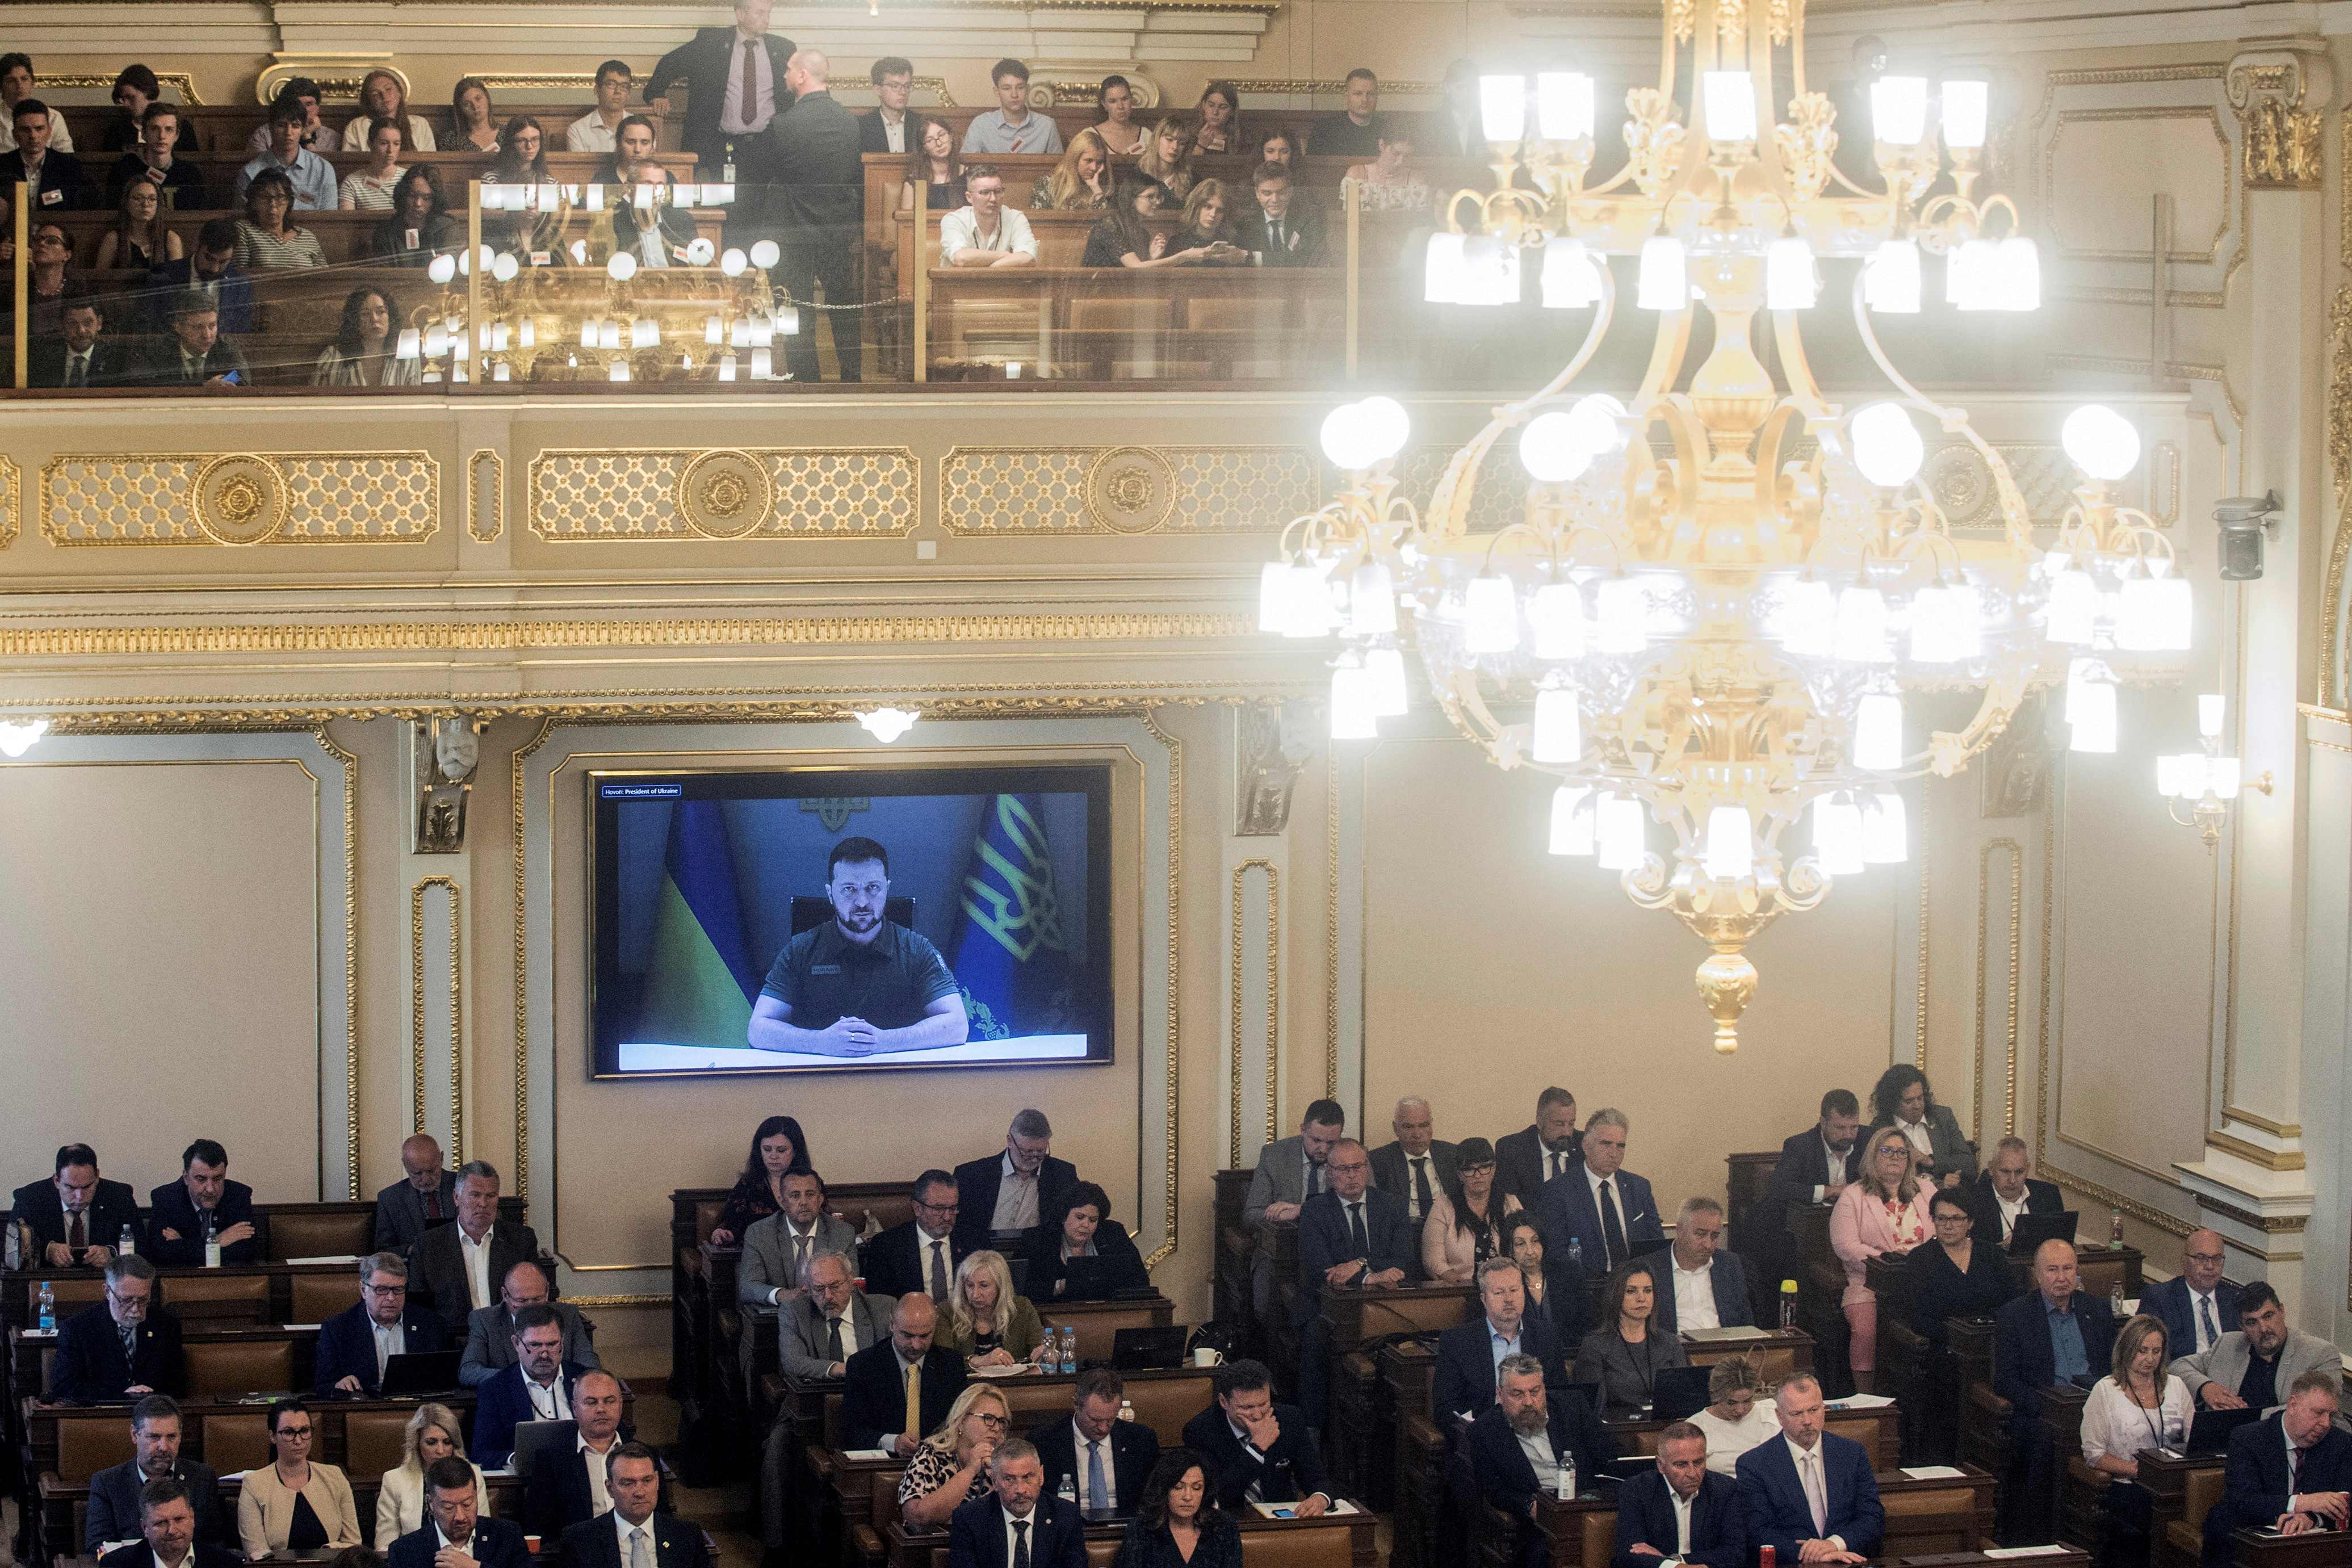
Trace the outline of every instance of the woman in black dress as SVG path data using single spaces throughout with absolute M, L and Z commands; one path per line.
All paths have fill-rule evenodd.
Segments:
M 1165 188 L 1146 177 L 1121 183 L 1113 196 L 1109 209 L 1090 233 L 1080 265 L 1090 268 L 1153 268 L 1198 263 L 1208 258 L 1205 247 L 1172 248 L 1165 235 L 1154 231 L 1147 220 L 1161 209 Z
M 1243 1554 L 1240 1531 L 1233 1519 L 1218 1509 L 1208 1483 L 1204 1456 L 1191 1448 L 1179 1447 L 1161 1455 L 1144 1487 L 1137 1516 L 1130 1521 L 1115 1560 L 1115 1568 L 1242 1568 Z
M 2008 1261 L 1997 1247 L 1972 1237 L 1973 1217 L 1958 1192 L 1939 1189 L 1930 1201 L 1935 1238 L 1912 1251 L 1907 1265 L 1912 1325 L 1920 1335 L 1941 1347 L 1946 1342 L 1948 1319 L 1990 1317 L 2018 1292 Z
M 1024 1233 L 1021 1250 L 1027 1264 L 1027 1294 L 1034 1300 L 1059 1299 L 1065 1295 L 1070 1258 L 1091 1258 L 1102 1260 L 1103 1288 L 1111 1291 L 1149 1287 L 1150 1281 L 1142 1258 L 1124 1226 L 1109 1218 L 1110 1201 L 1106 1191 L 1096 1183 L 1076 1183 L 1055 1210 L 1043 1215 L 1041 1223 Z
M 732 1190 L 709 1237 L 716 1246 L 736 1246 L 751 1223 L 782 1211 L 781 1184 L 786 1173 L 812 1172 L 806 1142 L 796 1119 L 779 1115 L 764 1119 L 755 1132 L 745 1166 Z
M 1504 1250 L 1520 1266 L 1526 1297 L 1525 1317 L 1529 1321 L 1545 1321 L 1553 1330 L 1555 1342 L 1564 1347 L 1580 1342 L 1587 1331 L 1591 1314 L 1588 1290 L 1581 1272 L 1563 1260 L 1557 1263 L 1548 1257 L 1541 1229 L 1531 1215 L 1522 1212 L 1506 1216 L 1502 1229 Z

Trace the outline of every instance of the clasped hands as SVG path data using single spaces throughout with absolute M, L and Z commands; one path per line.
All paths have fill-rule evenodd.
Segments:
M 1353 1281 L 1366 1288 L 1400 1284 L 1405 1279 L 1402 1269 L 1392 1268 L 1374 1272 L 1366 1272 L 1369 1268 L 1369 1259 L 1359 1258 L 1334 1265 L 1325 1270 L 1326 1284 L 1334 1288 L 1344 1286 Z

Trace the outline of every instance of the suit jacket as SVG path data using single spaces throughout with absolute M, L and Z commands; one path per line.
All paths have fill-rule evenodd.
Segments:
M 1997 1394 L 2011 1403 L 2013 1424 L 2039 1419 L 2042 1392 L 2055 1382 L 2055 1360 L 2046 1320 L 2046 1305 L 2038 1289 L 2001 1306 L 1995 1317 L 1994 1388 Z M 2107 1301 L 2077 1290 L 2070 1309 L 2079 1321 L 2090 1373 L 2102 1373 L 2111 1366 L 2113 1343 L 2117 1328 Z
M 563 1530 L 557 1554 L 562 1568 L 627 1568 L 622 1559 L 616 1522 L 609 1517 L 599 1516 Z M 710 1562 L 704 1531 L 699 1526 L 657 1510 L 646 1523 L 654 1538 L 656 1568 L 708 1568 Z
M 513 1346 L 514 1323 L 502 1301 L 471 1311 L 467 1318 L 467 1338 L 459 1370 L 460 1385 L 476 1388 L 518 1361 Z M 601 1361 L 593 1346 L 592 1328 L 574 1306 L 559 1300 L 549 1303 L 557 1317 L 563 1334 L 561 1354 L 563 1363 L 579 1366 L 583 1371 L 601 1369 Z
M 51 147 L 43 160 L 30 202 L 33 223 L 50 214 L 89 206 L 91 197 L 89 183 L 77 157 Z M 26 178 L 22 153 L 12 151 L 0 155 L 0 185 L 10 189 Z
M 2301 1455 L 2290 1487 L 2282 1415 L 2274 1414 L 2261 1421 L 2249 1423 L 2232 1433 L 2228 1446 L 2223 1499 L 2208 1512 L 2204 1526 L 2204 1562 L 2208 1568 L 2229 1568 L 2234 1555 L 2229 1539 L 2231 1531 L 2241 1527 L 2268 1528 L 2286 1512 L 2290 1492 L 2300 1494 L 2352 1489 L 2352 1435 L 2333 1427 Z
M 1025 1293 L 1034 1301 L 1050 1301 L 1059 1294 L 1068 1268 L 1061 1254 L 1061 1230 L 1049 1223 L 1042 1223 L 1024 1234 L 1018 1255 L 1027 1262 Z M 1106 1219 L 1099 1224 L 1094 1236 L 1095 1256 L 1111 1277 L 1111 1289 L 1150 1288 L 1150 1277 L 1140 1254 L 1125 1227 L 1118 1222 Z
M 1567 1254 L 1571 1237 L 1581 1243 L 1583 1268 L 1594 1276 L 1604 1273 L 1608 1256 L 1601 1220 L 1585 1168 L 1580 1163 L 1545 1185 L 1535 1200 L 1527 1203 L 1544 1233 L 1547 1254 Z M 1614 1179 L 1628 1258 L 1637 1258 L 1664 1248 L 1666 1242 L 1650 1184 L 1641 1176 L 1620 1170 Z
M 1299 1310 L 1302 1321 L 1312 1318 L 1319 1305 L 1326 1269 L 1360 1256 L 1352 1238 L 1345 1204 L 1335 1192 L 1324 1192 L 1307 1200 L 1298 1220 Z M 1421 1278 L 1419 1233 L 1408 1217 L 1405 1200 L 1392 1194 L 1369 1187 L 1362 1198 L 1362 1216 L 1369 1244 L 1365 1274 L 1400 1268 L 1407 1283 Z
M 185 1373 L 180 1321 L 166 1309 L 152 1308 L 137 1332 L 134 1355 L 127 1360 L 108 1305 L 103 1301 L 67 1319 L 61 1325 L 56 1345 L 48 1397 L 52 1403 L 93 1404 L 123 1401 L 129 1386 L 142 1385 L 176 1397 L 185 1394 Z
M 1444 1331 L 1439 1336 L 1431 1408 L 1442 1426 L 1452 1432 L 1444 1416 L 1456 1413 L 1475 1415 L 1495 1402 L 1496 1382 L 1490 1327 L 1483 1312 L 1470 1321 Z M 1521 1352 L 1537 1357 L 1544 1366 L 1548 1384 L 1567 1381 L 1561 1344 L 1551 1324 L 1539 1319 L 1522 1321 L 1520 1335 Z
M 1988 1171 L 1962 1188 L 1973 1219 L 1972 1237 L 1999 1248 L 2006 1247 L 2001 1233 L 1999 1200 Z M 2065 1205 L 2055 1184 L 2030 1177 L 2027 1182 L 2026 1214 L 2056 1214 L 2064 1212 Z
M 1003 1152 L 961 1163 L 953 1170 L 961 1197 L 956 1237 L 967 1250 L 981 1250 L 992 1246 L 992 1221 L 1002 1184 Z M 1040 1169 L 1037 1184 L 1040 1224 L 1048 1223 L 1055 1208 L 1078 1180 L 1074 1164 L 1049 1155 Z
M 1815 1537 L 1810 1507 L 1786 1438 L 1776 1436 L 1740 1456 L 1736 1467 L 1750 1548 L 1772 1545 L 1779 1559 L 1793 1564 L 1799 1560 L 1801 1542 Z M 1885 1516 L 1868 1452 L 1860 1443 L 1826 1432 L 1819 1438 L 1826 1497 L 1827 1528 L 1821 1538 L 1840 1537 L 1848 1551 L 1868 1557 L 1877 1555 L 1885 1534 Z
M 202 1267 L 205 1261 L 204 1221 L 183 1183 L 176 1181 L 152 1188 L 144 1251 L 158 1267 Z M 251 1187 L 232 1180 L 225 1182 L 222 1196 L 212 1215 L 218 1230 L 254 1221 Z M 222 1247 L 222 1260 L 225 1265 L 239 1265 L 260 1261 L 261 1243 L 257 1236 Z M 177 1241 L 163 1237 L 166 1228 L 178 1232 Z
M 1490 1404 L 1472 1425 L 1466 1444 L 1471 1468 L 1482 1496 L 1489 1504 L 1524 1521 L 1528 1516 L 1528 1504 L 1539 1485 L 1534 1469 L 1497 1404 Z M 1581 1394 L 1554 1389 L 1548 1397 L 1548 1434 L 1556 1455 L 1571 1454 L 1580 1478 L 1591 1477 L 1617 1457 L 1617 1446 Z
M 65 385 L 66 345 L 61 338 L 41 336 L 28 346 L 28 385 L 60 389 Z M 120 384 L 127 370 L 128 353 L 123 344 L 102 336 L 93 345 L 87 385 L 102 387 Z
M 1121 1513 L 1133 1513 L 1161 1449 L 1155 1431 L 1140 1420 L 1115 1420 L 1108 1438 L 1110 1479 Z M 1053 1423 L 1032 1429 L 1026 1436 L 1038 1449 L 1044 1470 L 1043 1494 L 1047 1497 L 1057 1496 L 1062 1480 L 1066 1477 L 1076 1489 L 1084 1468 L 1079 1462 L 1076 1434 L 1071 1416 L 1065 1415 Z
M 347 1374 L 359 1378 L 365 1397 L 376 1397 L 380 1387 L 373 1325 L 364 1302 L 331 1317 L 320 1324 L 316 1350 L 314 1390 L 323 1396 L 340 1396 L 335 1385 Z M 401 1322 L 407 1353 L 429 1353 L 448 1349 L 448 1335 L 440 1319 L 428 1309 L 411 1303 L 404 1307 Z
M 1602 1411 L 1627 1415 L 1653 1402 L 1654 1371 L 1687 1366 L 1689 1362 L 1679 1338 L 1669 1338 L 1659 1331 L 1654 1320 L 1642 1354 L 1637 1355 L 1612 1322 L 1591 1330 L 1579 1343 L 1569 1378 L 1575 1383 L 1599 1384 Z
M 1255 1230 L 1264 1225 L 1266 1207 L 1275 1203 L 1300 1204 L 1305 1197 L 1304 1138 L 1295 1134 L 1263 1145 L 1244 1201 L 1243 1215 L 1244 1226 Z
M 1496 1142 L 1498 1189 L 1518 1196 L 1523 1205 L 1532 1210 L 1548 1178 L 1548 1160 L 1534 1123 L 1519 1131 L 1506 1135 Z M 1581 1159 L 1581 1133 L 1571 1133 L 1570 1155 L 1571 1166 Z
M 783 1215 L 778 1214 L 752 1222 L 742 1234 L 742 1255 L 738 1265 L 738 1301 L 743 1305 L 768 1306 L 770 1289 L 790 1286 L 793 1248 Z M 857 1235 L 846 1221 L 828 1213 L 821 1213 L 814 1229 L 811 1258 L 822 1252 L 837 1252 L 856 1260 Z
M 452 1341 L 467 1331 L 473 1307 L 458 1226 L 454 1223 L 428 1230 L 412 1247 L 409 1256 L 409 1300 L 427 1305 L 441 1317 Z M 532 1228 L 499 1218 L 489 1232 L 488 1305 L 497 1304 L 504 1276 L 515 1264 L 537 1258 L 541 1252 Z
M 239 1568 L 245 1560 L 241 1551 L 233 1551 L 205 1539 L 200 1536 L 192 1549 L 190 1557 L 183 1561 L 183 1568 Z M 99 1568 L 153 1568 L 154 1560 L 151 1549 L 142 1538 L 98 1558 Z M 431 1568 L 429 1557 L 425 1567 Z
M 1262 1500 L 1270 1502 L 1297 1501 L 1318 1493 L 1334 1498 L 1316 1439 L 1299 1406 L 1276 1402 L 1272 1408 L 1280 1431 L 1274 1447 L 1260 1459 L 1244 1453 L 1243 1439 L 1235 1436 L 1222 1406 L 1213 1401 L 1209 1407 L 1188 1421 L 1182 1431 L 1183 1444 L 1202 1454 L 1209 1461 L 1211 1487 L 1221 1509 L 1238 1514 L 1245 1508 L 1245 1496 L 1253 1483 L 1258 1484 Z
M 487 1470 L 499 1468 L 509 1464 L 515 1445 L 515 1429 L 520 1424 L 539 1418 L 526 1388 L 523 1371 L 519 1364 L 504 1369 L 478 1385 L 468 1457 Z M 568 1362 L 560 1366 L 559 1378 L 568 1409 L 573 1400 L 577 1378 L 588 1369 Z
M 595 1519 L 593 1500 L 583 1456 L 579 1448 L 577 1422 L 562 1423 L 568 1430 L 552 1450 L 542 1450 L 525 1483 L 521 1521 L 526 1535 L 539 1535 L 543 1543 L 564 1536 L 572 1526 Z M 632 1436 L 625 1423 L 619 1436 L 625 1442 Z M 610 1520 L 604 1520 L 607 1537 L 613 1534 Z
M 527 1549 L 522 1528 L 516 1522 L 484 1513 L 477 1518 L 467 1549 L 480 1568 L 530 1568 L 532 1560 Z M 438 1531 L 429 1518 L 420 1529 L 401 1537 L 384 1550 L 387 1568 L 431 1568 L 439 1546 Z M 152 1564 L 133 1564 L 127 1568 L 152 1568 Z
M 1793 1266 L 1793 1240 L 1787 1232 L 1789 1211 L 1813 1204 L 1813 1188 L 1850 1183 L 1859 1179 L 1864 1140 L 1857 1135 L 1834 1172 L 1816 1125 L 1786 1139 L 1764 1197 L 1751 1209 L 1746 1229 L 1735 1239 L 1742 1249 Z
M 853 1354 L 846 1363 L 841 1426 L 845 1446 L 853 1448 L 877 1448 L 885 1435 L 902 1432 L 905 1426 L 905 1392 L 893 1343 L 887 1333 L 877 1342 Z M 919 1373 L 920 1438 L 937 1428 L 969 1380 L 961 1356 L 936 1342 L 926 1353 Z
M 1710 1285 L 1721 1327 L 1754 1326 L 1754 1314 L 1743 1261 L 1735 1251 L 1719 1247 L 1711 1262 Z M 1674 1262 L 1670 1247 L 1648 1256 L 1654 1269 L 1654 1324 L 1670 1337 L 1679 1333 L 1674 1287 Z
M 800 1381 L 828 1377 L 830 1366 L 828 1320 L 806 1296 L 786 1304 L 779 1312 L 780 1360 L 783 1371 Z M 855 1325 L 859 1350 L 887 1340 L 897 1299 L 885 1295 L 853 1290 L 845 1314 Z
M 142 1513 L 139 1499 L 146 1479 L 133 1458 L 91 1475 L 85 1522 L 85 1554 L 97 1559 L 103 1542 L 142 1540 Z M 217 1475 L 211 1468 L 183 1456 L 173 1473 L 190 1489 L 198 1542 L 227 1546 L 236 1542 L 233 1511 L 226 1514 L 219 1505 Z
M 2175 1360 L 2194 1355 L 2197 1338 L 2192 1295 L 2184 1279 L 2177 1278 L 2148 1288 L 2142 1295 L 2139 1311 L 2159 1317 L 2167 1327 L 2168 1346 L 2180 1352 Z M 2213 1312 L 2218 1339 L 2239 1330 L 2239 1287 L 2226 1280 L 2219 1281 L 2213 1290 Z
M 1925 1119 L 1930 1140 L 1929 1167 L 1938 1179 L 1946 1173 L 1957 1171 L 1963 1175 L 1963 1187 L 1978 1175 L 1977 1156 L 1958 1125 L 1954 1112 L 1948 1106 L 1931 1105 Z M 1864 1135 L 1863 1142 L 1866 1143 L 1869 1136 L 1892 1123 L 1877 1121 Z
M 918 1225 L 910 1220 L 878 1232 L 866 1243 L 862 1254 L 863 1273 L 868 1293 L 893 1298 L 929 1291 L 924 1265 L 925 1249 L 918 1241 Z M 948 1238 L 951 1284 L 953 1269 L 973 1247 L 969 1234 L 959 1227 Z
M 195 386 L 235 372 L 244 384 L 252 384 L 251 370 L 241 349 L 226 335 L 219 337 L 191 375 L 184 371 L 177 342 L 167 334 L 149 341 L 132 355 L 125 379 L 129 384 Z
M 869 153 L 890 153 L 887 129 L 878 110 L 855 115 L 858 137 L 858 149 L 861 154 Z M 923 117 L 910 107 L 906 112 L 905 122 L 909 151 L 915 146 L 921 132 Z
M 957 1509 L 950 1520 L 950 1568 L 1009 1568 L 1005 1515 L 993 1492 L 982 1492 Z M 1039 1496 L 1030 1518 L 1034 1521 L 1029 1534 L 1029 1561 L 1033 1568 L 1087 1568 L 1084 1524 L 1074 1506 L 1049 1494 Z
M 864 204 L 860 120 L 824 89 L 803 96 L 776 116 L 769 128 L 772 181 L 779 188 L 779 214 L 788 232 L 812 240 L 838 241 L 862 222 Z
M 1380 1190 L 1394 1194 L 1410 1204 L 1413 1196 L 1411 1166 L 1400 1142 L 1392 1141 L 1370 1153 L 1373 1183 Z M 1433 1139 L 1428 1160 L 1429 1184 L 1433 1204 L 1459 1172 L 1455 1144 Z
M 1263 211 L 1246 212 L 1230 220 L 1238 235 L 1235 243 L 1258 256 L 1257 266 L 1280 268 L 1314 268 L 1328 265 L 1327 226 L 1321 208 L 1296 193 L 1283 219 L 1290 243 L 1281 252 L 1268 250 L 1268 225 Z
M 373 1247 L 377 1250 L 394 1250 L 406 1256 L 427 1231 L 424 1197 L 404 1179 L 380 1190 L 375 1196 Z M 439 1211 L 446 1221 L 456 1214 L 455 1176 L 446 1169 L 441 1174 L 438 1191 Z
M 2193 1397 L 2210 1381 L 2235 1394 L 2252 1363 L 2251 1345 L 2242 1331 L 2225 1333 L 2210 1352 L 2174 1360 L 2169 1373 L 2183 1379 Z M 2278 1356 L 2273 1383 L 2280 1405 L 2294 1379 L 2307 1371 L 2321 1367 L 2340 1378 L 2344 1364 L 2341 1352 L 2330 1342 L 2291 1329 Z M 2104 1352 L 2093 1363 L 2095 1370 L 2106 1364 Z
M 730 134 L 719 129 L 730 70 L 738 68 L 734 27 L 698 28 L 693 38 L 664 56 L 642 87 L 646 100 L 667 96 L 669 86 L 684 80 L 689 92 L 680 145 L 698 155 L 698 177 L 719 180 Z M 793 100 L 784 83 L 784 66 L 796 47 L 792 40 L 769 32 L 761 38 L 770 71 L 775 112 L 780 118 Z
M 1661 1559 L 1634 1553 L 1632 1547 L 1645 1543 L 1666 1556 L 1676 1555 L 1678 1534 L 1671 1485 L 1654 1467 L 1625 1482 L 1618 1490 L 1615 1548 L 1611 1568 L 1654 1568 Z M 1681 1559 L 1695 1568 L 1745 1568 L 1749 1557 L 1746 1514 L 1736 1480 L 1711 1470 L 1704 1472 L 1699 1491 L 1691 1504 L 1690 1550 Z
M 195 281 L 193 258 L 184 258 L 155 267 L 148 276 L 142 317 L 149 331 L 168 332 L 167 316 L 172 302 Z M 251 277 L 233 265 L 224 270 L 218 280 L 219 329 L 223 334 L 238 335 L 252 331 L 255 317 Z M 454 1214 L 454 1196 L 444 1212 Z
M 135 1191 L 125 1183 L 101 1179 L 87 1210 L 85 1244 L 117 1247 L 123 1226 L 130 1226 L 145 1250 Z M 37 1260 L 39 1250 L 50 1244 L 67 1242 L 68 1237 L 63 1207 L 53 1181 L 46 1179 L 20 1187 L 14 1192 L 13 1221 L 32 1230 L 35 1247 L 26 1267 L 47 1267 Z

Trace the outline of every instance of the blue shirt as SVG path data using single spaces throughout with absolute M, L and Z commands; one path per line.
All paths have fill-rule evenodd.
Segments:
M 339 207 L 339 189 L 332 164 L 307 148 L 299 150 L 294 164 L 288 166 L 268 151 L 250 160 L 240 171 L 236 182 L 236 200 L 241 206 L 252 180 L 260 173 L 274 168 L 286 174 L 294 184 L 294 210 L 334 211 Z
M 2073 1312 L 2050 1306 L 2045 1297 L 2044 1305 L 2053 1355 L 2053 1385 L 2065 1385 L 2090 1371 L 2080 1320 Z
M 1490 1348 L 1499 1381 L 1499 1368 L 1501 1361 L 1510 1355 L 1520 1353 L 1522 1337 L 1524 1331 L 1507 1339 L 1496 1330 L 1488 1319 Z

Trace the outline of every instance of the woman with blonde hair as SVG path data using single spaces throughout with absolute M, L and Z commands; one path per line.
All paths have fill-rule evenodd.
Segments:
M 1181 120 L 1172 116 L 1162 119 L 1155 127 L 1136 161 L 1139 172 L 1159 182 L 1173 196 L 1181 199 L 1192 190 L 1195 177 L 1191 167 L 1192 152 L 1186 127 Z
M 1847 1284 L 1842 1301 L 1850 1330 L 1849 1363 L 1860 1392 L 1874 1393 L 1877 1296 L 1864 1282 L 1869 1259 L 1887 1255 L 1906 1256 L 1928 1239 L 1933 1230 L 1930 1204 L 1934 1189 L 1918 1179 L 1912 1145 L 1902 1131 L 1890 1127 L 1874 1131 L 1866 1143 L 1859 1179 L 1843 1191 L 1832 1213 L 1832 1246 L 1846 1269 Z
M 1204 178 L 1196 183 L 1184 201 L 1177 232 L 1169 243 L 1172 250 L 1200 249 L 1206 263 L 1246 266 L 1250 254 L 1235 243 L 1230 188 L 1221 179 Z
M 386 1544 L 422 1527 L 425 1517 L 425 1470 L 442 1457 L 467 1458 L 462 1425 L 452 1410 L 443 1404 L 426 1403 L 418 1406 L 405 1426 L 403 1464 L 383 1474 L 375 1514 L 375 1541 Z M 475 1466 L 477 1495 L 481 1511 L 490 1511 L 493 1499 L 478 1467 Z
M 1706 1434 L 1707 1441 L 1706 1466 L 1709 1470 L 1737 1479 L 1736 1465 L 1739 1456 L 1781 1434 L 1770 1400 L 1772 1390 L 1756 1360 L 1744 1355 L 1732 1355 L 1715 1363 L 1710 1373 L 1708 1390 L 1709 1405 L 1689 1419 Z
M 361 81 L 358 96 L 362 110 L 345 125 L 340 141 L 343 152 L 367 152 L 376 120 L 389 119 L 398 123 L 404 150 L 419 153 L 436 151 L 436 143 L 430 123 L 411 112 L 400 76 L 386 68 L 370 69 Z
M 902 1516 L 912 1528 L 944 1529 L 950 1514 L 974 1493 L 974 1484 L 984 1475 L 997 1446 L 1011 1433 L 1011 1407 L 1002 1391 L 985 1382 L 970 1384 L 957 1398 L 941 1425 L 918 1446 L 900 1481 L 898 1498 Z
M 2176 1450 L 2184 1447 L 2197 1408 L 2183 1378 L 2169 1374 L 2168 1331 L 2160 1318 L 2144 1313 L 2132 1317 L 2116 1334 L 2109 1373 L 2091 1387 L 2081 1414 L 2080 1442 L 2084 1462 L 2110 1478 L 2106 1497 L 2111 1561 L 2133 1562 L 2130 1551 L 2136 1545 L 2139 1561 L 2146 1561 L 2152 1521 L 2152 1496 L 2137 1485 L 2137 1455 L 2144 1450 Z
M 1029 205 L 1032 210 L 1101 210 L 1108 205 L 1112 194 L 1111 153 L 1102 138 L 1091 129 L 1079 131 L 1072 138 L 1057 167 L 1034 183 Z
M 1045 1332 L 1032 1302 L 1014 1294 L 1009 1265 L 1001 1252 L 983 1248 L 968 1255 L 957 1269 L 955 1279 L 937 1331 L 936 1342 L 962 1353 L 971 1369 L 1013 1365 L 1033 1361 Z

